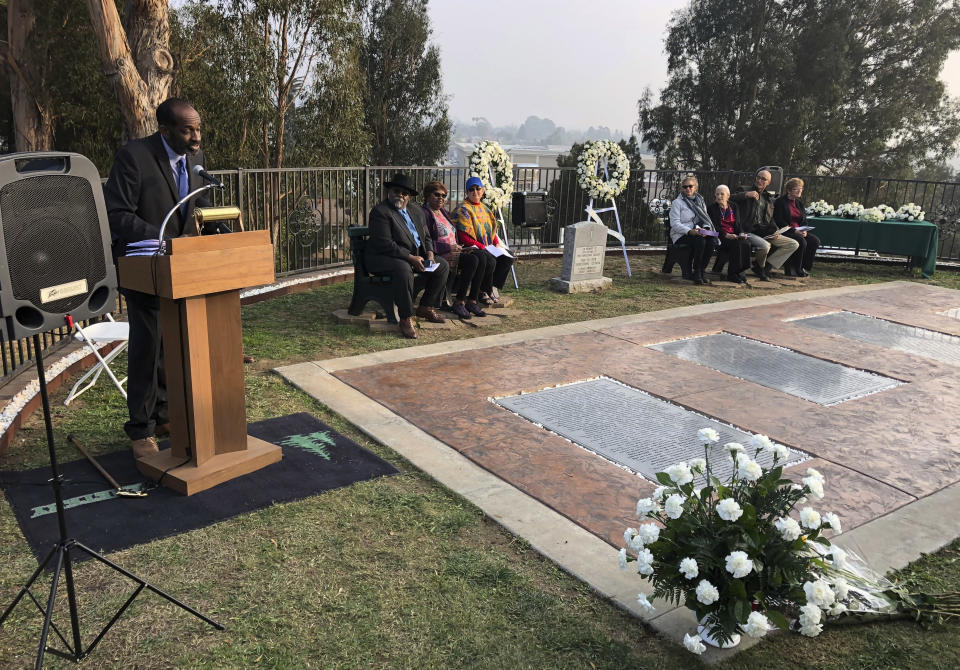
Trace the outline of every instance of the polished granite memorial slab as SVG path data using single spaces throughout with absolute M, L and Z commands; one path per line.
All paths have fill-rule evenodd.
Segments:
M 928 329 L 897 323 L 887 320 L 846 311 L 837 311 L 818 316 L 805 317 L 794 320 L 799 325 L 848 338 L 902 351 L 958 366 L 960 366 L 960 337 Z
M 900 384 L 897 380 L 795 352 L 790 349 L 727 333 L 720 333 L 673 340 L 648 347 L 724 373 L 825 406 L 837 404 L 892 388 Z
M 827 476 L 827 496 L 820 508 L 840 514 L 846 528 L 857 527 L 960 480 L 960 379 L 955 366 L 923 356 L 804 327 L 794 320 L 843 310 L 960 336 L 960 321 L 941 314 L 960 303 L 959 292 L 916 284 L 884 287 L 724 309 L 715 305 L 699 313 L 645 315 L 631 322 L 573 334 L 562 334 L 396 362 L 384 362 L 333 371 L 334 376 L 508 482 L 619 548 L 624 527 L 636 524 L 635 499 L 651 492 L 656 485 L 493 403 L 493 399 L 604 376 L 747 433 L 762 433 L 789 447 L 809 454 L 813 459 L 785 470 L 796 481 L 812 466 Z M 648 344 L 726 332 L 903 382 L 885 391 L 827 407 L 651 349 Z M 644 441 L 647 428 L 636 428 L 636 442 Z M 609 422 L 623 422 L 623 410 L 609 416 Z M 653 415 L 650 429 L 666 419 Z
M 655 397 L 609 378 L 597 378 L 528 393 L 494 398 L 496 404 L 604 458 L 652 481 L 656 481 L 656 474 L 681 461 L 709 457 L 713 475 L 726 482 L 734 473 L 733 461 L 722 445 L 732 442 L 750 446 L 752 435 L 716 420 Z M 705 452 L 704 443 L 697 437 L 700 428 L 713 428 L 719 436 L 718 443 Z M 767 451 L 759 454 L 748 447 L 748 453 L 764 467 L 773 466 L 773 455 Z M 807 455 L 792 450 L 789 457 L 779 465 L 786 466 L 808 459 Z

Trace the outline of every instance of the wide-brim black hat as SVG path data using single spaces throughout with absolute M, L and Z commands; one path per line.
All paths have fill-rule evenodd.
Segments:
M 418 191 L 414 186 L 410 178 L 406 175 L 397 172 L 392 179 L 385 182 L 386 187 L 390 188 L 393 187 L 399 188 L 407 191 L 412 195 L 418 195 Z

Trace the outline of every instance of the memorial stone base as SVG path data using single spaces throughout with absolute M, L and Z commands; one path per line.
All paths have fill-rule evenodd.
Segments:
M 591 279 L 587 279 L 568 281 L 558 277 L 550 279 L 549 289 L 563 293 L 586 293 L 597 292 L 611 287 L 613 283 L 612 279 L 608 277 L 602 277 Z

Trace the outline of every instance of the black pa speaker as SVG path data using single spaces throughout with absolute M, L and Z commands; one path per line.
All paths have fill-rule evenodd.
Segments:
M 110 248 L 110 233 L 99 175 L 94 165 L 84 156 L 72 153 L 38 152 L 0 155 L 0 312 L 7 337 L 13 340 L 65 326 L 65 315 L 81 320 L 103 315 L 115 306 L 117 279 Z
M 547 223 L 548 213 L 546 193 L 541 192 L 514 192 L 512 199 L 512 219 L 514 225 L 529 227 L 542 227 Z

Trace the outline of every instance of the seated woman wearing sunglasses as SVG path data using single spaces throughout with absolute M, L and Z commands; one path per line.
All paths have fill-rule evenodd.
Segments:
M 498 222 L 490 209 L 482 203 L 484 189 L 481 178 L 471 176 L 466 183 L 467 194 L 464 203 L 453 212 L 452 217 L 457 229 L 457 241 L 464 247 L 472 247 L 477 249 L 479 261 L 477 275 L 481 277 L 479 303 L 487 305 L 496 304 L 491 295 L 495 287 L 498 291 L 502 289 L 512 266 L 513 257 L 505 255 L 495 256 L 485 249 L 489 245 L 504 248 L 496 233 Z
M 444 207 L 448 190 L 441 181 L 431 181 L 424 186 L 424 209 L 427 226 L 434 241 L 435 253 L 446 260 L 450 269 L 450 275 L 455 277 L 454 286 L 455 301 L 453 307 L 453 312 L 462 319 L 470 319 L 471 315 L 482 316 L 487 315 L 478 304 L 482 278 L 477 271 L 480 261 L 480 253 L 476 247 L 464 247 L 457 242 L 457 229 L 451 221 L 452 215 Z

